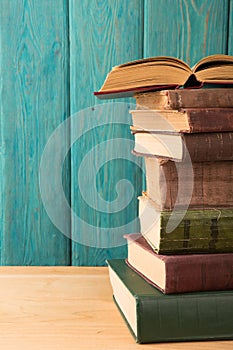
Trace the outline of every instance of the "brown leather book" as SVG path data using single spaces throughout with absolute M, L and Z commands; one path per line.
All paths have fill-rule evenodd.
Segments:
M 187 109 L 175 110 L 151 110 L 147 109 L 139 110 L 132 110 L 131 112 L 134 130 L 151 132 L 156 131 L 190 133 L 215 132 L 220 132 L 233 131 L 233 108 L 185 108 Z
M 134 153 L 140 156 L 149 156 L 164 157 L 171 159 L 182 161 L 190 158 L 192 162 L 212 161 L 233 160 L 233 132 L 223 132 L 201 133 L 184 134 L 173 132 L 148 132 L 140 131 L 133 129 L 132 130 L 135 140 Z
M 156 204 L 159 210 L 168 209 L 173 209 L 175 205 L 178 207 L 188 206 L 190 208 L 205 208 L 228 207 L 233 207 L 233 161 L 203 162 L 197 162 L 189 164 L 186 162 L 176 162 L 155 158 L 145 157 L 146 181 L 146 188 L 147 194 Z
M 182 89 L 166 90 L 135 94 L 137 109 L 153 109 L 178 110 L 184 108 L 233 108 L 233 88 L 211 88 L 209 89 Z

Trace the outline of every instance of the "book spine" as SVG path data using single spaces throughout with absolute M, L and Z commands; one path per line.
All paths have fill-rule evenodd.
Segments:
M 167 294 L 172 293 L 177 293 L 199 291 L 207 291 L 228 290 L 233 289 L 233 277 L 232 273 L 233 255 L 231 254 L 207 254 L 203 255 L 202 254 L 200 259 L 198 255 L 190 255 L 194 258 L 184 260 L 181 262 L 174 259 L 170 261 L 166 264 L 166 288 L 164 292 Z M 211 256 L 214 255 L 215 259 Z
M 204 161 L 204 162 L 233 160 L 233 132 L 221 132 L 217 131 L 215 132 L 207 132 L 190 134 L 186 134 L 182 135 L 183 140 L 184 152 L 184 160 L 188 156 L 191 158 L 192 162 L 199 162 Z M 232 123 L 233 121 L 233 114 L 232 116 Z M 197 125 L 195 127 L 197 130 Z
M 183 148 L 182 153 L 182 161 L 190 160 L 193 162 L 206 162 L 229 161 L 233 161 L 233 132 L 202 132 L 204 133 L 182 134 L 178 135 L 174 133 L 173 140 L 179 140 Z M 134 132 L 135 139 L 138 138 L 137 142 L 141 147 L 135 147 L 133 152 L 137 156 L 152 157 L 169 160 L 176 160 L 174 151 L 169 153 L 165 158 L 165 151 L 161 147 L 159 148 L 154 147 L 150 153 L 146 147 L 148 143 L 152 145 L 154 140 L 154 133 L 157 138 L 163 138 L 163 144 L 166 148 L 166 150 L 172 149 L 171 142 L 167 143 L 166 136 L 165 138 L 166 133 L 157 133 L 140 131 Z
M 233 131 L 233 108 L 211 108 L 207 109 L 203 108 L 204 109 L 186 109 L 184 110 L 187 114 L 188 123 L 190 128 L 180 131 L 186 133 L 191 133 L 214 132 L 220 132 Z
M 216 89 L 195 89 L 171 90 L 138 94 L 135 96 L 138 109 L 144 108 L 155 109 L 171 109 L 192 108 L 233 108 L 233 89 L 218 88 Z
M 169 341 L 187 341 L 227 339 L 233 339 L 233 295 L 222 292 L 220 293 L 206 293 L 198 296 L 196 295 L 185 297 L 184 294 L 178 294 L 165 300 L 161 298 L 156 300 L 143 296 L 137 299 L 137 308 L 138 328 L 137 343 L 145 343 Z
M 168 210 L 158 211 L 155 204 L 147 196 L 139 197 L 139 208 L 140 232 L 151 246 L 157 253 L 164 254 L 208 253 L 229 253 L 233 252 L 233 238 L 232 234 L 233 212 L 233 208 L 224 209 L 220 208 L 197 210 L 188 209 L 187 211 L 177 210 Z
M 206 209 L 202 210 L 188 210 L 185 215 L 180 224 L 176 227 L 176 212 L 173 217 L 174 223 L 174 228 L 172 232 L 167 232 L 167 226 L 171 213 L 164 211 L 161 213 L 162 217 L 161 221 L 160 242 L 159 252 L 162 254 L 167 254 L 180 253 L 184 254 L 189 253 L 229 253 L 233 252 L 232 222 L 233 222 L 233 209 L 216 209 L 210 210 Z
M 175 259 L 165 262 L 166 270 L 165 276 L 166 276 L 165 288 L 163 289 L 153 281 L 149 277 L 142 273 L 141 269 L 139 270 L 134 266 L 130 260 L 126 259 L 126 264 L 148 283 L 164 293 L 165 294 L 170 294 L 192 292 L 198 292 L 224 290 L 233 290 L 233 276 L 232 274 L 233 254 L 208 254 L 202 255 L 191 254 L 187 259 L 180 262 L 180 259 Z M 215 257 L 214 260 L 209 258 L 210 255 Z M 189 257 L 193 256 L 192 261 Z
M 158 205 L 158 209 L 173 209 L 175 205 L 181 207 L 188 204 L 190 208 L 202 208 L 229 207 L 233 207 L 233 189 L 231 185 L 233 182 L 233 161 L 205 162 L 194 162 L 191 164 L 192 168 L 192 172 L 190 172 L 189 165 L 185 162 L 162 161 L 155 158 L 145 157 L 146 175 L 147 195 Z M 191 198 L 187 197 L 188 190 L 193 187 L 193 189 Z M 179 179 L 182 179 L 182 189 L 178 193 L 179 187 Z

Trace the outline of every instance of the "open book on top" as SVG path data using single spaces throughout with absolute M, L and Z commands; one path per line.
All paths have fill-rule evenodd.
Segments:
M 177 58 L 164 56 L 160 56 L 142 59 L 130 62 L 114 67 L 107 76 L 100 90 L 94 94 L 100 98 L 107 98 L 131 96 L 136 92 L 143 91 L 147 91 L 159 89 L 174 88 L 183 86 L 192 87 L 200 87 L 204 84 L 233 84 L 233 56 L 221 54 L 217 54 L 204 57 L 191 68 L 187 63 Z

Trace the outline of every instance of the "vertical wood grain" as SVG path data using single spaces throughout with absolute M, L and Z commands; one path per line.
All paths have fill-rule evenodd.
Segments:
M 144 56 L 168 55 L 177 57 L 182 59 L 192 66 L 200 59 L 204 56 L 217 53 L 227 53 L 228 0 L 145 0 L 145 7 Z
M 228 53 L 229 55 L 233 55 L 233 0 L 229 0 L 229 20 L 228 37 Z
M 68 54 L 67 47 L 68 41 L 67 34 L 67 5 L 65 0 L 50 1 L 46 0 L 0 0 L 0 19 L 1 23 L 0 36 L 0 43 L 1 49 L 0 60 L 1 136 L 1 168 L 0 172 L 1 204 L 1 216 L 0 220 L 1 230 L 1 265 L 66 265 L 70 263 L 70 241 L 57 230 L 48 217 L 41 201 L 39 186 L 39 168 L 41 156 L 46 143 L 50 135 L 59 124 L 67 117 L 68 111 Z M 64 175 L 64 187 L 69 184 L 69 176 Z M 63 217 L 67 224 L 69 227 L 69 218 Z M 50 162 L 53 162 L 57 155 L 53 155 Z
M 72 208 L 77 216 L 83 219 L 83 223 L 78 223 L 72 220 L 72 236 L 74 240 L 72 244 L 72 265 L 104 265 L 106 258 L 126 257 L 126 245 L 115 246 L 114 236 L 106 234 L 106 242 L 102 242 L 103 246 L 98 246 L 101 228 L 109 228 L 121 226 L 132 221 L 137 215 L 137 196 L 141 190 L 141 173 L 139 168 L 129 160 L 118 159 L 108 162 L 111 153 L 116 146 L 112 144 L 104 149 L 106 156 L 106 162 L 91 180 L 88 175 L 92 164 L 98 160 L 99 152 L 95 147 L 102 142 L 114 138 L 132 139 L 129 129 L 130 119 L 128 111 L 125 113 L 122 125 L 110 125 L 117 114 L 117 107 L 114 107 L 114 113 L 109 112 L 109 125 L 95 128 L 83 135 L 81 139 L 74 144 L 71 150 L 72 174 Z M 82 1 L 70 0 L 70 29 L 71 109 L 72 114 L 78 113 L 85 108 L 101 104 L 92 93 L 100 88 L 107 74 L 113 66 L 124 62 L 142 57 L 143 5 L 143 1 L 139 0 L 122 1 L 118 0 L 104 0 Z M 119 212 L 108 214 L 108 209 L 116 198 L 116 183 L 122 179 L 126 179 L 131 182 L 134 189 L 133 198 L 127 207 Z M 78 183 L 78 172 L 83 159 L 91 149 L 93 151 L 92 156 L 86 166 L 86 174 L 81 174 L 86 194 L 82 197 Z M 90 234 L 86 230 L 87 223 L 95 228 L 96 247 L 93 241 L 91 245 L 85 244 L 76 237 Z M 89 109 L 85 120 L 72 126 L 72 132 L 79 127 L 83 132 L 92 126 L 92 117 Z M 102 117 L 100 111 L 96 116 L 93 108 L 93 118 L 106 120 L 107 109 L 103 106 Z M 106 210 L 101 209 L 98 200 L 98 195 L 108 203 Z M 133 146 L 118 143 L 119 152 L 126 146 L 129 156 Z M 93 196 L 94 206 L 89 205 L 86 200 L 87 196 Z M 138 230 L 138 224 L 132 224 L 129 229 L 129 233 Z M 94 193 L 92 183 L 96 183 L 98 193 Z M 125 200 L 129 194 L 127 189 L 123 196 Z
M 94 107 L 104 103 L 94 97 L 93 92 L 99 89 L 112 66 L 131 60 L 156 55 L 166 55 L 177 56 L 192 65 L 204 55 L 216 53 L 226 53 L 233 54 L 233 0 L 82 0 L 0 0 L 0 6 L 0 133 L 1 137 L 0 148 L 0 261 L 2 265 L 66 265 L 70 263 L 70 241 L 57 230 L 48 217 L 41 200 L 39 188 L 39 166 L 42 153 L 49 136 L 64 119 L 89 107 L 86 120 L 81 117 L 71 124 L 71 133 L 75 134 L 76 130 L 82 133 L 91 128 L 94 119 L 101 123 L 109 112 L 109 125 L 97 127 L 85 133 L 71 148 L 71 175 L 70 170 L 69 158 L 65 161 L 63 183 L 69 200 L 70 174 L 71 176 L 71 206 L 75 214 L 84 221 L 79 225 L 74 219 L 70 228 L 70 217 L 63 217 L 67 230 L 71 232 L 73 238 L 85 235 L 86 222 L 96 228 L 96 242 L 98 246 L 100 228 L 116 227 L 130 222 L 137 214 L 137 195 L 141 193 L 142 185 L 141 169 L 128 159 L 116 159 L 108 161 L 116 147 L 114 143 L 105 148 L 106 160 L 93 179 L 89 175 L 92 165 L 96 165 L 100 154 L 97 146 L 102 142 L 117 138 L 126 139 L 126 144 L 119 142 L 118 147 L 119 156 L 126 146 L 126 154 L 132 150 L 130 141 L 132 137 L 129 133 L 130 118 L 126 108 L 122 124 L 116 124 L 117 114 L 122 112 L 122 108 L 117 106 L 99 109 Z M 106 238 L 106 248 L 93 247 L 73 241 L 72 246 L 72 265 L 103 265 L 106 258 L 126 257 L 126 245 L 114 247 L 114 237 L 110 234 Z M 102 210 L 98 197 L 107 201 L 110 208 L 117 195 L 117 183 L 123 179 L 127 179 L 135 190 L 131 201 L 127 207 L 119 212 L 110 214 Z M 81 174 L 87 197 L 93 197 L 95 208 L 91 207 L 81 193 L 78 182 L 78 172 L 83 160 L 90 150 L 93 155 L 88 159 L 84 174 Z M 126 233 L 137 231 L 138 227 L 134 222 Z M 124 200 L 131 196 L 127 187 L 123 194 Z M 51 162 L 55 161 L 59 154 L 51 156 Z M 97 187 L 97 194 L 93 192 L 93 182 Z M 121 100 L 126 103 L 135 101 Z

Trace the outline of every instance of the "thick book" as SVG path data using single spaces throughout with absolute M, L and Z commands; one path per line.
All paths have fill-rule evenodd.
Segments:
M 134 96 L 136 100 L 137 109 L 151 109 L 178 110 L 186 108 L 233 108 L 233 88 L 211 88 L 209 89 L 180 89 L 166 90 L 143 93 L 138 93 Z
M 166 295 L 148 283 L 128 266 L 123 259 L 121 260 L 112 260 L 108 261 L 110 281 L 112 286 L 114 299 L 130 331 L 138 343 L 153 343 L 164 342 L 210 340 L 233 339 L 233 291 L 216 291 L 204 292 L 182 293 Z
M 159 130 L 150 132 L 144 131 L 131 127 L 131 132 L 133 133 L 135 142 L 133 152 L 139 156 L 147 156 L 164 157 L 173 160 L 182 161 L 190 159 L 193 162 L 227 161 L 233 161 L 233 132 L 211 132 L 186 134 L 174 132 L 160 131 Z
M 144 195 L 139 197 L 139 210 L 140 232 L 155 251 L 160 254 L 170 255 L 175 254 L 202 253 L 233 253 L 233 237 L 232 233 L 233 223 L 233 208 L 226 208 L 200 209 L 188 209 L 184 207 L 183 209 L 163 210 L 159 210 L 153 201 L 148 196 Z
M 151 198 L 159 210 L 168 209 L 173 209 L 175 205 L 181 208 L 187 204 L 189 209 L 194 208 L 198 209 L 222 207 L 233 207 L 233 161 L 217 161 L 217 160 L 202 162 L 190 162 L 184 161 L 180 162 L 176 162 L 162 158 L 145 156 L 144 158 L 146 178 L 146 192 L 149 198 Z M 212 156 L 215 157 L 216 155 L 213 151 Z
M 150 132 L 157 131 L 178 132 L 185 133 L 219 132 L 233 131 L 233 108 L 185 108 L 187 109 L 173 110 L 151 110 L 147 109 L 137 110 L 133 110 L 130 112 L 132 116 L 132 121 L 134 129 L 140 131 L 148 131 Z
M 128 256 L 125 262 L 148 282 L 166 294 L 201 291 L 228 290 L 233 289 L 233 253 L 217 254 L 208 254 L 164 255 L 155 253 L 154 251 L 141 234 L 128 234 L 124 236 L 127 240 Z
M 113 67 L 107 76 L 102 86 L 99 91 L 94 93 L 98 98 L 121 97 L 131 92 L 150 90 L 167 87 L 190 86 L 200 87 L 204 84 L 233 84 L 233 56 L 218 54 L 205 57 L 195 64 L 195 66 L 191 68 L 188 64 L 178 58 L 166 56 L 160 56 L 142 59 L 130 62 Z

